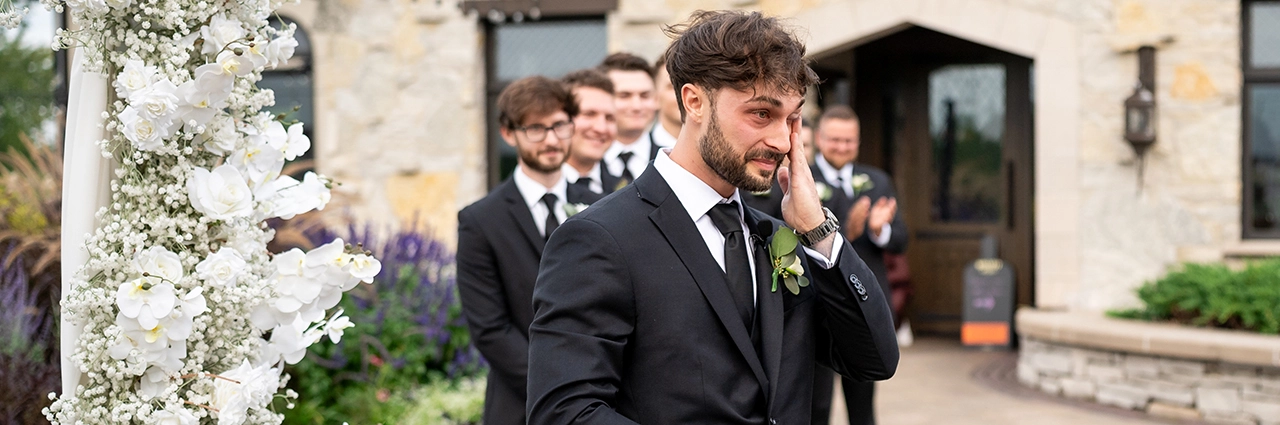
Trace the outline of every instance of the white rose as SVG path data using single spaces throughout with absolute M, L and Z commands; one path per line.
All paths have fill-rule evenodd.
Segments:
M 205 40 L 202 49 L 202 53 L 207 54 L 214 54 L 222 51 L 224 47 L 233 42 L 246 36 L 247 32 L 239 21 L 232 19 L 228 19 L 225 14 L 221 13 L 213 16 L 208 24 L 200 28 L 201 37 Z
M 286 142 L 282 150 L 286 160 L 292 160 L 304 154 L 310 149 L 311 145 L 309 137 L 304 134 L 303 123 L 295 123 L 288 128 Z
M 202 280 L 215 287 L 220 287 L 234 284 L 247 268 L 247 264 L 241 255 L 235 249 L 223 246 L 218 252 L 210 255 L 196 266 L 196 271 Z
M 182 405 L 169 405 L 165 410 L 159 411 L 153 414 L 153 419 L 157 425 L 198 425 L 198 419 L 189 411 L 181 406 Z
M 178 255 L 160 246 L 153 246 L 138 253 L 132 261 L 132 265 L 135 273 L 158 277 L 170 283 L 176 283 L 186 275 Z
M 146 65 L 143 61 L 134 59 L 126 61 L 123 69 L 117 77 L 114 83 L 118 97 L 122 99 L 127 99 L 131 97 L 133 92 L 144 89 L 154 81 L 157 71 L 157 67 Z
M 225 164 L 216 168 L 212 172 L 198 167 L 194 169 L 192 178 L 188 180 L 188 188 L 190 201 L 195 209 L 213 219 L 224 220 L 249 216 L 253 211 L 252 194 L 245 180 L 238 170 L 233 166 Z
M 149 118 L 163 126 L 167 126 L 173 119 L 178 107 L 177 87 L 166 78 L 162 78 L 142 89 L 133 91 L 129 99 L 130 103 L 138 109 L 140 115 Z M 170 134 L 166 131 L 162 136 L 166 137 Z
M 138 110 L 131 106 L 127 106 L 124 111 L 119 114 L 119 118 L 124 127 L 123 132 L 125 136 L 137 149 L 145 151 L 153 151 L 163 146 L 164 142 L 162 135 L 164 130 L 160 124 L 146 117 L 139 115 Z
M 214 389 L 210 399 L 211 407 L 217 410 L 218 425 L 240 425 L 246 421 L 248 409 L 263 409 L 271 400 L 279 386 L 280 370 L 263 365 L 255 368 L 245 359 L 237 368 L 218 374 L 225 379 L 214 379 Z

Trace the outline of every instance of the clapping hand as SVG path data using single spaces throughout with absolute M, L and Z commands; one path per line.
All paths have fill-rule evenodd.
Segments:
M 872 238 L 878 237 L 883 226 L 891 222 L 895 218 L 897 206 L 895 198 L 879 198 L 873 206 L 869 197 L 861 197 L 849 211 L 847 219 L 847 229 L 846 236 L 848 240 L 854 240 L 864 234 L 866 230 L 870 229 Z
M 864 233 L 869 219 L 871 203 L 869 198 L 865 197 L 860 197 L 853 207 L 849 209 L 846 220 L 846 238 L 850 241 L 855 240 Z

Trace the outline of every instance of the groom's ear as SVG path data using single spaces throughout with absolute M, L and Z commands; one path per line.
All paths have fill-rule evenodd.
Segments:
M 703 118 L 708 111 L 704 110 L 709 104 L 706 91 L 701 88 L 691 83 L 686 83 L 681 88 L 681 100 L 684 106 L 686 113 L 686 123 L 692 122 L 699 124 L 703 123 Z

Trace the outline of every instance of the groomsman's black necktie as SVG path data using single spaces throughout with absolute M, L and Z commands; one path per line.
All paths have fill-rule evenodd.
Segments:
M 544 237 L 548 239 L 554 230 L 558 227 L 559 223 L 555 214 L 555 206 L 558 198 L 555 194 L 548 192 L 541 199 L 542 203 L 547 207 L 548 214 L 545 221 L 545 227 Z
M 708 214 L 718 230 L 724 235 L 724 260 L 725 270 L 728 286 L 744 325 L 750 331 L 752 327 L 752 316 L 754 311 L 753 286 L 746 241 L 742 228 L 742 222 L 737 201 L 724 204 L 718 204 L 711 209 Z
M 628 184 L 634 181 L 634 176 L 629 169 L 629 159 L 634 156 L 634 152 L 621 152 L 618 156 L 622 163 L 623 169 L 622 173 L 620 177 Z
M 577 179 L 573 184 L 589 190 L 590 190 L 593 179 L 588 177 L 584 176 Z

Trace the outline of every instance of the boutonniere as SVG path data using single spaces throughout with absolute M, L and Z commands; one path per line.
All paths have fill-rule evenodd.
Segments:
M 817 191 L 819 197 L 821 202 L 826 202 L 830 200 L 834 192 L 832 187 L 824 183 L 820 182 L 815 182 Z
M 875 187 L 873 182 L 866 173 L 853 176 L 850 180 L 851 185 L 854 192 L 856 194 L 862 193 Z
M 798 295 L 800 288 L 809 286 L 809 280 L 803 276 L 804 270 L 796 251 L 799 239 L 793 230 L 781 225 L 774 233 L 769 249 L 772 264 L 774 268 L 772 274 L 772 293 L 777 291 L 780 278 L 787 289 L 794 295 Z
M 620 179 L 613 189 L 613 191 L 617 191 L 622 189 L 627 186 L 630 182 L 624 179 Z
M 563 207 L 567 217 L 571 217 L 579 213 L 585 209 L 589 206 L 588 204 L 578 203 L 566 203 Z

